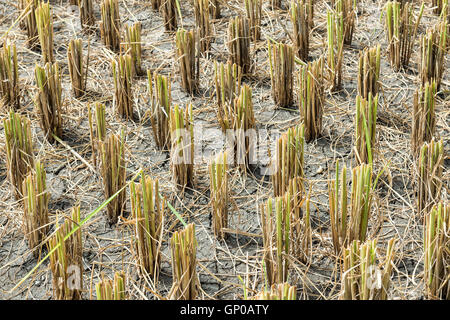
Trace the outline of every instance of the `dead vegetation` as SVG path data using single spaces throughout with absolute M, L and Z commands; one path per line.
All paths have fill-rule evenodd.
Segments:
M 0 55 L 0 91 L 3 125 L 0 148 L 5 160 L 0 165 L 0 241 L 4 250 L 0 250 L 0 298 L 125 300 L 130 299 L 421 299 L 448 299 L 448 125 L 448 0 L 416 6 L 408 2 L 332 1 L 218 0 L 125 2 L 116 0 L 51 2 L 21 0 L 14 14 L 0 15 L 1 42 Z M 68 4 L 79 6 L 78 16 L 67 10 Z M 74 288 L 71 276 L 78 266 L 78 283 Z M 232 132 L 232 143 L 221 143 Z

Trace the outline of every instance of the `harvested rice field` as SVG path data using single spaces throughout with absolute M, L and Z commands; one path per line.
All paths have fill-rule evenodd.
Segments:
M 450 11 L 447 0 L 406 1 L 364 0 L 117 0 L 0 0 L 0 253 L 0 299 L 71 300 L 251 300 L 255 299 L 316 300 L 450 300 L 450 55 Z

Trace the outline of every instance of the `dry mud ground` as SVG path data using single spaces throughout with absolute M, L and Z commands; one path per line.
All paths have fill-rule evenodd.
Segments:
M 389 163 L 378 184 L 369 230 L 371 238 L 378 237 L 380 254 L 390 238 L 397 237 L 398 241 L 390 295 L 391 299 L 419 299 L 423 297 L 422 226 L 414 220 L 414 180 L 415 164 L 410 154 L 410 119 L 413 93 L 418 84 L 417 71 L 419 59 L 417 42 L 409 70 L 397 74 L 392 71 L 386 55 L 386 42 L 380 15 L 384 1 L 363 0 L 360 4 L 353 44 L 345 49 L 343 90 L 332 95 L 327 90 L 323 121 L 323 137 L 305 146 L 306 175 L 312 200 L 313 242 L 312 260 L 308 264 L 292 263 L 289 283 L 297 285 L 299 299 L 338 299 L 340 287 L 340 272 L 334 261 L 329 227 L 327 179 L 334 174 L 335 159 L 342 159 L 350 168 L 354 157 L 352 152 L 355 108 L 357 56 L 362 48 L 380 43 L 382 47 L 381 83 L 382 87 L 377 128 L 378 153 L 375 164 L 376 173 Z M 117 132 L 123 127 L 126 133 L 128 177 L 142 167 L 153 177 L 160 179 L 162 192 L 188 222 L 195 222 L 198 242 L 198 270 L 201 286 L 200 299 L 240 299 L 243 292 L 238 276 L 247 278 L 250 292 L 260 290 L 263 283 L 261 260 L 262 256 L 262 239 L 257 205 L 273 194 L 270 179 L 257 173 L 245 176 L 234 168 L 230 168 L 231 188 L 229 238 L 225 241 L 217 241 L 212 234 L 209 201 L 209 181 L 206 161 L 196 164 L 197 186 L 183 197 L 174 188 L 171 178 L 168 155 L 156 149 L 150 123 L 142 117 L 149 108 L 146 77 L 135 80 L 134 91 L 138 119 L 134 122 L 120 120 L 114 115 L 112 74 L 110 60 L 115 55 L 103 47 L 99 34 L 89 36 L 81 32 L 77 11 L 71 10 L 66 0 L 50 1 L 54 8 L 55 52 L 63 73 L 65 108 L 63 141 L 86 160 L 91 160 L 87 114 L 88 102 L 101 101 L 107 105 L 108 132 Z M 244 13 L 243 1 L 228 1 L 222 10 L 223 18 L 212 21 L 215 39 L 209 59 L 201 58 L 201 92 L 192 98 L 181 91 L 175 56 L 173 34 L 165 33 L 161 16 L 152 10 L 148 1 L 119 1 L 122 23 L 142 22 L 143 60 L 144 68 L 173 75 L 172 88 L 173 103 L 194 103 L 195 126 L 202 126 L 204 134 L 213 143 L 216 137 L 207 133 L 208 128 L 218 129 L 213 94 L 213 60 L 223 61 L 227 60 L 226 35 L 229 17 Z M 35 95 L 34 68 L 41 56 L 24 45 L 26 37 L 16 24 L 9 32 L 9 37 L 17 43 L 22 93 L 22 110 L 33 122 L 35 154 L 45 160 L 48 186 L 51 194 L 50 207 L 52 221 L 69 213 L 72 206 L 80 205 L 83 217 L 101 204 L 104 199 L 100 174 L 94 173 L 61 144 L 50 145 L 44 138 L 31 99 Z M 166 220 L 168 231 L 164 237 L 162 272 L 159 283 L 155 286 L 149 280 L 138 275 L 131 243 L 132 227 L 124 222 L 112 227 L 106 222 L 106 211 L 101 211 L 83 228 L 84 298 L 91 298 L 93 286 L 100 278 L 101 272 L 110 277 L 114 271 L 123 271 L 127 276 L 127 293 L 130 299 L 153 299 L 166 296 L 171 286 L 171 266 L 167 240 L 173 231 L 181 226 L 168 210 Z M 0 299 L 50 299 L 52 295 L 51 275 L 47 261 L 18 289 L 10 291 L 37 263 L 27 246 L 21 230 L 22 205 L 14 200 L 6 174 L 4 132 L 0 130 Z M 252 87 L 257 128 L 283 131 L 301 121 L 297 108 L 290 110 L 275 109 L 271 94 L 267 58 L 267 38 L 290 42 L 286 32 L 292 29 L 286 10 L 271 11 L 264 0 L 262 40 L 251 47 L 256 69 L 253 77 L 244 81 Z M 70 87 L 66 56 L 68 40 L 82 36 L 85 46 L 90 42 L 88 96 L 80 100 L 73 98 Z M 437 132 L 444 140 L 446 155 L 450 154 L 449 134 L 450 106 L 450 65 L 448 54 L 441 92 L 437 99 Z M 317 0 L 315 7 L 315 27 L 311 34 L 310 61 L 326 53 L 326 9 L 330 4 L 322 0 Z M 3 35 L 18 16 L 17 1 L 0 0 L 0 31 Z M 438 20 L 428 0 L 419 30 L 419 35 Z M 189 1 L 181 1 L 184 28 L 194 27 L 193 9 Z M 447 156 L 444 170 L 445 188 L 442 195 L 448 199 L 450 162 Z M 94 2 L 95 17 L 100 20 L 99 1 Z

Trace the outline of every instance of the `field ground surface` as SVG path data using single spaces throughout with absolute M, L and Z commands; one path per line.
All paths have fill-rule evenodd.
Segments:
M 136 120 L 125 121 L 116 116 L 114 109 L 111 61 L 115 54 L 104 47 L 98 28 L 95 34 L 82 33 L 78 13 L 64 0 L 53 1 L 55 57 L 62 69 L 64 108 L 62 141 L 67 145 L 47 143 L 32 102 L 37 91 L 34 76 L 34 65 L 42 64 L 40 53 L 27 49 L 25 32 L 16 24 L 9 30 L 20 12 L 16 1 L 0 0 L 0 35 L 8 31 L 8 37 L 17 44 L 21 86 L 21 112 L 32 120 L 35 156 L 44 160 L 50 197 L 50 221 L 54 222 L 69 214 L 72 206 L 80 205 L 83 218 L 104 201 L 101 172 L 92 166 L 87 106 L 99 100 L 107 105 L 108 132 L 119 133 L 122 128 L 125 134 L 127 180 L 141 168 L 153 178 L 159 178 L 161 192 L 186 221 L 196 224 L 198 271 L 201 288 L 198 299 L 243 299 L 243 288 L 239 276 L 246 281 L 249 294 L 254 295 L 264 287 L 262 262 L 263 246 L 259 205 L 274 194 L 270 177 L 261 175 L 258 171 L 243 173 L 234 166 L 229 169 L 230 191 L 228 237 L 221 242 L 215 239 L 211 223 L 210 189 L 207 157 L 195 164 L 196 186 L 183 195 L 177 191 L 172 180 L 169 153 L 157 149 L 147 114 L 150 105 L 146 77 L 135 78 L 133 86 Z M 338 299 L 341 287 L 340 268 L 335 259 L 331 237 L 327 186 L 329 179 L 335 175 L 335 162 L 338 158 L 350 168 L 354 165 L 354 125 L 358 56 L 363 48 L 380 44 L 382 50 L 380 82 L 381 86 L 377 124 L 377 150 L 373 167 L 376 174 L 386 167 L 379 179 L 369 226 L 369 239 L 378 238 L 379 253 L 383 254 L 389 239 L 398 238 L 389 299 L 424 299 L 422 224 L 415 219 L 415 181 L 417 166 L 410 152 L 411 115 L 413 94 L 418 86 L 419 44 L 417 39 L 408 70 L 395 73 L 389 63 L 383 22 L 380 17 L 385 1 L 361 0 L 358 4 L 357 20 L 352 44 L 345 47 L 343 69 L 343 88 L 335 94 L 326 89 L 322 137 L 305 145 L 305 173 L 308 183 L 306 188 L 311 197 L 312 241 L 312 255 L 307 264 L 292 260 L 289 275 L 289 283 L 296 285 L 298 299 Z M 212 144 L 218 137 L 208 134 L 209 129 L 218 129 L 214 91 L 214 61 L 224 62 L 228 59 L 227 28 L 230 17 L 246 14 L 243 1 L 228 1 L 222 8 L 222 18 L 212 20 L 214 39 L 209 57 L 200 57 L 200 92 L 191 97 L 181 89 L 175 50 L 174 34 L 165 31 L 161 15 L 152 9 L 149 1 L 119 1 L 121 24 L 142 23 L 143 68 L 172 76 L 172 104 L 193 104 L 194 125 L 201 128 L 208 143 Z M 114 227 L 108 224 L 105 209 L 98 213 L 83 226 L 83 299 L 95 298 L 95 285 L 103 274 L 110 278 L 115 271 L 124 271 L 128 299 L 158 299 L 166 297 L 172 285 L 172 270 L 169 241 L 172 232 L 183 226 L 167 207 L 160 279 L 157 284 L 139 274 L 132 242 L 133 230 L 130 216 L 122 218 Z M 22 203 L 14 199 L 7 176 L 4 133 L 1 128 L 0 138 L 0 299 L 52 299 L 52 277 L 47 260 L 17 289 L 10 291 L 38 262 L 29 249 L 22 230 Z M 267 48 L 267 39 L 292 43 L 289 37 L 292 27 L 288 14 L 288 1 L 283 1 L 283 10 L 272 10 L 263 0 L 262 40 L 251 44 L 251 53 L 255 68 L 254 73 L 243 81 L 251 87 L 257 128 L 281 133 L 302 121 L 296 103 L 292 109 L 278 109 L 272 100 Z M 66 56 L 69 39 L 83 38 L 85 52 L 89 51 L 88 93 L 81 99 L 73 98 Z M 450 155 L 450 61 L 448 53 L 445 58 L 445 70 L 436 105 L 437 136 L 443 138 L 446 155 Z M 314 7 L 314 26 L 310 36 L 310 62 L 326 54 L 326 11 L 332 4 L 322 0 L 316 0 Z M 437 22 L 438 16 L 432 12 L 431 1 L 427 1 L 418 32 L 418 38 Z M 191 1 L 181 1 L 182 26 L 188 30 L 196 25 Z M 443 197 L 448 201 L 450 158 L 444 160 L 444 184 Z M 94 1 L 95 18 L 100 21 L 99 1 Z M 8 111 L 1 109 L 1 118 L 5 117 Z M 88 167 L 73 151 L 88 162 Z M 297 78 L 293 90 L 297 96 Z

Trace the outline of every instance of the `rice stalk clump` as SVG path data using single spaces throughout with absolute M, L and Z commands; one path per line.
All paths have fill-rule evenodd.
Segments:
M 196 52 L 196 38 L 194 30 L 188 31 L 184 29 L 179 29 L 176 34 L 176 53 L 178 61 L 179 66 L 179 70 L 181 77 L 182 82 L 181 83 L 183 89 L 190 94 L 196 93 L 199 88 L 199 63 L 198 58 Z
M 443 140 L 436 141 L 434 138 L 429 142 L 425 142 L 421 148 L 418 160 L 418 172 L 416 184 L 417 200 L 417 213 L 420 220 L 422 220 L 429 211 L 431 207 L 439 201 L 444 182 L 443 181 L 444 155 Z
M 395 71 L 399 71 L 401 68 L 405 68 L 409 65 L 409 61 L 413 50 L 419 24 L 423 13 L 424 3 L 423 3 L 418 17 L 414 18 L 414 5 L 409 2 L 388 1 L 385 6 L 384 10 L 385 18 L 385 30 L 388 42 L 389 42 L 388 52 L 391 65 Z
M 110 134 L 104 141 L 100 143 L 100 151 L 101 161 L 100 172 L 102 177 L 104 194 L 105 199 L 108 199 L 118 192 L 119 190 L 123 189 L 126 183 L 125 156 L 123 137 L 119 137 L 114 134 Z M 122 216 L 126 209 L 126 193 L 124 189 L 117 196 L 108 203 L 107 208 L 108 223 L 113 224 L 117 223 L 119 216 Z
M 250 30 L 249 23 L 247 19 L 240 16 L 235 17 L 230 19 L 228 27 L 228 49 L 230 56 L 231 63 L 235 63 L 241 67 L 244 75 L 252 73 L 252 65 L 250 53 Z
M 448 300 L 450 297 L 450 284 L 448 280 L 450 275 L 450 270 L 449 266 L 450 256 L 448 249 L 450 246 L 450 205 L 440 201 L 438 204 L 434 205 L 425 218 L 424 232 L 423 236 L 424 250 L 424 271 L 425 289 L 428 299 L 433 299 Z
M 378 95 L 372 98 L 372 93 L 370 92 L 367 100 L 358 95 L 356 98 L 355 130 L 356 159 L 359 164 L 365 163 L 372 164 L 375 151 L 377 150 L 376 145 L 376 129 L 378 101 Z
M 110 50 L 115 52 L 119 52 L 120 48 L 121 38 L 120 34 L 121 26 L 119 10 L 118 0 L 103 0 L 101 3 L 101 16 L 100 29 L 101 37 L 105 46 Z
M 87 75 L 86 73 L 88 66 L 84 64 L 83 53 L 83 47 L 82 39 L 72 39 L 69 43 L 67 54 L 68 60 L 68 65 L 71 81 L 73 93 L 76 98 L 78 98 L 84 95 L 86 91 L 86 80 Z
M 375 47 L 369 48 L 367 47 L 362 50 L 359 55 L 358 83 L 358 93 L 361 97 L 365 99 L 369 99 L 369 91 L 373 97 L 377 96 L 380 87 L 379 83 L 380 69 L 380 46 L 379 44 Z
M 170 111 L 170 119 L 171 153 L 171 168 L 173 180 L 178 188 L 183 191 L 187 188 L 193 188 L 195 184 L 194 167 L 194 138 L 192 108 L 192 104 L 188 104 L 184 110 L 177 105 L 172 109 Z
M 232 128 L 234 108 L 234 104 L 235 100 L 239 95 L 241 91 L 242 73 L 241 67 L 229 61 L 226 63 L 214 63 L 215 75 L 215 85 L 217 109 L 217 116 L 219 124 L 224 132 L 228 129 Z
M 301 66 L 298 74 L 299 92 L 298 90 L 299 108 L 305 127 L 305 137 L 307 143 L 321 136 L 322 131 L 322 125 L 323 109 L 325 100 L 324 93 L 324 78 L 323 74 L 324 66 L 323 58 L 322 57 L 317 60 L 305 66 Z
M 336 12 L 328 10 L 327 15 L 327 64 L 329 72 L 329 77 L 330 91 L 336 91 L 340 89 L 342 85 L 342 70 L 343 56 L 344 34 L 343 24 L 339 22 L 339 17 Z
M 79 13 L 80 17 L 80 21 L 81 25 L 84 30 L 91 30 L 95 27 L 96 23 L 96 20 L 94 15 L 93 4 L 93 0 L 78 0 Z
M 8 178 L 10 182 L 12 191 L 16 200 L 20 200 L 23 194 L 22 190 L 23 182 L 25 178 L 34 166 L 33 145 L 31 129 L 31 123 L 29 119 L 25 117 L 23 117 L 11 110 L 9 113 L 8 117 L 3 120 L 5 140 L 6 158 L 6 162 Z
M 40 119 L 40 125 L 47 139 L 52 144 L 55 140 L 53 136 L 61 137 L 62 133 L 62 105 L 63 107 L 61 78 L 59 66 L 57 62 L 53 64 L 47 63 L 43 68 L 37 65 L 35 68 L 35 78 L 38 89 L 38 92 L 35 98 L 35 106 Z
M 290 12 L 290 19 L 293 26 L 293 33 L 294 45 L 298 58 L 304 61 L 307 61 L 309 53 L 309 34 L 312 27 L 310 21 L 312 17 L 313 11 L 313 5 L 312 0 L 292 0 L 291 5 Z
M 141 274 L 147 274 L 153 279 L 154 283 L 157 283 L 160 270 L 161 258 L 161 251 L 162 239 L 164 231 L 164 219 L 165 201 L 160 199 L 159 186 L 158 179 L 153 179 L 143 173 L 142 174 L 140 183 L 131 182 L 130 187 L 131 208 L 135 222 L 135 246 L 137 255 L 137 259 Z
M 175 231 L 170 241 L 171 254 L 172 260 L 172 274 L 173 284 L 169 294 L 169 299 L 180 300 L 196 300 L 198 293 L 200 284 L 196 270 L 197 260 L 197 249 L 198 245 L 195 234 L 195 225 L 191 223 L 182 230 L 180 231 Z
M 134 108 L 134 100 L 132 88 L 133 82 L 133 76 L 134 68 L 132 56 L 129 54 L 124 55 L 119 55 L 117 59 L 112 59 L 112 69 L 114 84 L 114 94 L 116 109 L 117 114 L 121 117 L 128 120 L 134 118 L 133 112 Z
M 443 74 L 444 74 L 445 66 L 444 60 L 446 52 L 447 36 L 447 21 L 443 20 L 433 28 L 428 30 L 426 34 L 422 36 L 421 41 L 420 79 L 423 87 L 426 82 L 436 81 L 436 87 L 439 92 L 440 86 Z
M 50 196 L 46 186 L 46 173 L 43 165 L 39 160 L 34 162 L 34 170 L 30 172 L 23 182 L 23 216 L 23 230 L 30 249 L 34 250 L 35 258 L 39 255 L 39 249 L 44 241 L 49 229 L 48 204 Z
M 277 144 L 276 157 L 272 161 L 271 166 L 274 171 L 272 178 L 273 189 L 275 197 L 282 196 L 288 189 L 290 179 L 298 177 L 304 179 L 304 160 L 305 128 L 303 124 L 290 128 L 278 139 Z
M 176 31 L 177 27 L 177 20 L 178 16 L 177 5 L 177 0 L 161 0 L 160 5 L 160 10 L 161 10 L 164 22 L 165 30 L 168 31 L 172 32 Z
M 227 152 L 222 152 L 212 160 L 209 166 L 209 172 L 211 189 L 211 201 L 213 228 L 215 236 L 220 239 L 224 239 L 226 234 L 223 229 L 228 227 L 228 205 L 229 199 L 228 180 L 227 169 L 228 171 L 227 156 Z
M 148 82 L 148 86 L 151 103 L 150 110 L 150 118 L 153 133 L 157 147 L 161 150 L 166 150 L 170 149 L 170 138 L 169 117 L 172 100 L 171 95 L 171 84 L 170 77 L 159 74 L 155 72 L 152 77 L 151 71 L 147 70 Z
M 126 290 L 125 286 L 126 280 L 125 275 L 121 272 L 115 272 L 113 280 L 107 279 L 106 280 L 102 274 L 102 280 L 95 285 L 95 288 L 97 300 L 126 300 Z
M 20 96 L 19 77 L 17 56 L 16 45 L 5 41 L 2 48 L 0 50 L 0 106 L 3 105 L 16 110 L 20 107 Z
M 277 106 L 283 108 L 291 106 L 293 103 L 293 81 L 294 59 L 294 51 L 292 46 L 280 43 L 278 44 L 272 44 L 268 40 L 268 51 L 272 91 L 272 96 L 274 101 Z
M 437 88 L 434 79 L 431 83 L 427 82 L 424 87 L 421 87 L 416 90 L 413 97 L 412 121 L 411 132 L 411 140 L 412 154 L 417 156 L 424 142 L 430 142 L 436 131 L 436 118 L 435 111 Z
M 130 54 L 132 58 L 133 72 L 134 75 L 141 76 L 144 74 L 142 67 L 142 52 L 141 29 L 141 22 L 137 22 L 130 26 L 126 26 L 126 37 L 125 47 L 126 51 Z
M 342 284 L 341 300 L 387 300 L 389 291 L 393 266 L 393 261 L 395 257 L 395 251 L 396 239 L 391 239 L 388 243 L 385 256 L 381 257 L 377 257 L 377 240 L 373 240 L 362 243 L 360 241 L 354 240 L 343 252 L 343 268 L 341 272 Z
M 49 248 L 52 250 L 59 246 L 50 256 L 50 268 L 52 273 L 53 295 L 54 299 L 59 300 L 81 300 L 83 288 L 83 272 L 84 268 L 82 260 L 83 254 L 83 245 L 81 227 L 69 236 L 69 234 L 74 228 L 79 226 L 81 221 L 80 207 L 73 207 L 70 218 L 65 219 L 64 223 L 60 225 L 54 236 L 49 240 Z
M 54 48 L 53 39 L 54 36 L 53 31 L 53 24 L 52 9 L 49 3 L 41 2 L 37 7 L 34 13 L 36 17 L 36 23 L 41 51 L 43 63 L 53 63 L 54 61 L 53 46 Z

